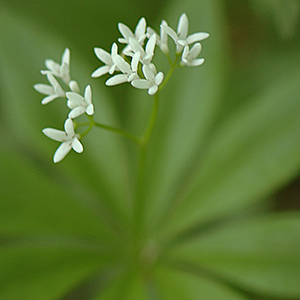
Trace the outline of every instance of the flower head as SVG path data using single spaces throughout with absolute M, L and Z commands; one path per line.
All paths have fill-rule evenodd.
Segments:
M 196 43 L 190 50 L 189 47 L 190 46 L 185 46 L 182 54 L 182 58 L 181 65 L 194 66 L 198 66 L 204 63 L 204 58 L 201 58 L 197 59 L 197 56 L 200 54 L 202 47 L 200 43 Z
M 95 53 L 99 60 L 100 60 L 105 63 L 105 66 L 103 66 L 97 69 L 93 72 L 91 76 L 94 78 L 99 77 L 107 73 L 112 74 L 113 74 L 115 70 L 118 70 L 112 59 L 112 55 L 117 54 L 118 50 L 118 47 L 116 43 L 113 43 L 111 50 L 111 54 L 100 48 L 94 48 Z
M 68 99 L 67 104 L 67 105 L 71 110 L 68 116 L 68 117 L 72 119 L 77 117 L 85 113 L 89 115 L 93 115 L 94 113 L 94 107 L 92 103 L 92 93 L 90 85 L 88 85 L 85 90 L 84 97 L 79 94 L 75 92 L 67 92 L 66 95 Z
M 188 19 L 186 14 L 185 13 L 180 16 L 180 17 L 177 30 L 177 34 L 170 26 L 163 24 L 161 26 L 164 31 L 173 39 L 176 44 L 176 51 L 177 53 L 181 53 L 184 47 L 188 45 L 205 39 L 209 37 L 209 34 L 204 32 L 200 32 L 192 34 L 188 36 L 188 30 L 189 24 Z
M 135 29 L 135 30 L 134 34 L 129 27 L 122 23 L 119 23 L 118 26 L 120 32 L 123 36 L 123 38 L 119 38 L 118 41 L 121 43 L 125 44 L 129 44 L 129 37 L 136 39 L 141 45 L 143 44 L 144 40 L 146 37 L 146 32 L 145 34 L 146 28 L 146 22 L 145 18 L 142 17 L 139 21 Z
M 41 72 L 44 76 L 44 74 L 48 74 L 50 73 L 60 78 L 68 85 L 71 79 L 70 76 L 70 67 L 69 69 L 70 63 L 70 49 L 66 48 L 62 56 L 62 60 L 61 65 L 58 63 L 50 59 L 45 60 L 45 64 L 48 69 L 49 70 L 42 70 Z
M 148 89 L 148 93 L 149 95 L 153 95 L 158 91 L 158 87 L 162 82 L 164 78 L 164 74 L 161 72 L 157 73 L 156 69 L 153 63 L 149 65 L 143 65 L 143 73 L 146 79 L 136 79 L 131 82 L 132 86 L 133 86 L 139 89 Z
M 62 160 L 69 152 L 72 149 L 78 153 L 82 153 L 83 151 L 83 147 L 78 138 L 80 136 L 76 134 L 75 134 L 73 121 L 72 120 L 68 118 L 65 122 L 64 126 L 65 130 L 66 131 L 63 131 L 51 128 L 47 128 L 43 129 L 43 133 L 48 137 L 56 141 L 62 142 L 62 143 L 58 148 L 55 153 L 53 159 L 54 163 L 56 163 Z
M 52 101 L 57 98 L 61 97 L 65 97 L 65 92 L 61 87 L 58 82 L 55 78 L 51 73 L 47 73 L 46 76 L 51 85 L 43 84 L 35 84 L 34 86 L 35 90 L 43 94 L 47 95 L 49 95 L 42 99 L 42 104 L 46 104 Z

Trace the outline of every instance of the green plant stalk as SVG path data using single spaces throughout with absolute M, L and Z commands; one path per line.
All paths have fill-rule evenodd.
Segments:
M 90 123 L 87 123 L 77 124 L 77 127 L 89 125 L 88 129 L 82 134 L 79 136 L 82 138 L 89 133 L 94 126 L 122 135 L 140 146 L 141 142 L 140 138 L 137 137 L 128 132 L 118 128 L 100 123 L 94 121 L 94 120 L 93 116 L 88 116 Z

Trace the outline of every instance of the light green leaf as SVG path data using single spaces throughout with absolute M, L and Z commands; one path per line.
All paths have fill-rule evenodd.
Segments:
M 232 223 L 222 229 L 218 227 L 201 235 L 170 250 L 167 257 L 175 261 L 186 262 L 204 268 L 219 276 L 237 284 L 247 290 L 269 296 L 284 298 L 300 298 L 300 217 L 299 213 L 287 213 L 280 215 L 275 215 L 253 219 L 252 220 Z
M 124 273 L 115 279 L 101 294 L 93 300 L 115 300 L 119 299 L 138 300 L 149 300 L 147 292 L 146 287 L 145 281 L 142 279 L 140 275 L 134 272 Z
M 70 240 L 65 240 L 57 241 L 49 239 L 43 242 L 33 241 L 8 245 L 0 248 L 0 299 L 5 300 L 19 299 L 26 300 L 48 300 L 59 299 L 67 293 L 74 287 L 82 281 L 91 276 L 100 268 L 107 265 L 104 255 L 100 250 L 91 245 L 84 245 L 70 242 Z
M 170 222 L 166 231 L 170 230 L 174 232 L 233 213 L 242 208 L 269 195 L 297 174 L 300 164 L 300 158 L 299 154 L 300 142 L 299 134 L 300 130 L 300 103 L 299 99 L 300 89 L 300 74 L 298 70 L 288 77 L 273 84 L 261 95 L 219 124 L 200 159 L 200 170 L 195 176 L 196 180 L 185 197 L 174 205 L 174 215 L 171 208 L 168 212 Z
M 158 299 L 171 300 L 197 300 L 201 299 L 210 300 L 245 300 L 246 298 L 240 294 L 234 291 L 230 288 L 216 281 L 215 282 L 211 280 L 201 277 L 199 277 L 194 274 L 189 273 L 185 271 L 180 271 L 175 269 L 171 269 L 160 267 L 154 273 L 155 281 L 158 287 L 158 293 L 161 297 Z
M 64 189 L 54 180 L 35 168 L 35 166 L 21 159 L 16 151 L 12 151 L 1 149 L 0 154 L 1 177 L 0 186 L 1 193 L 0 208 L 0 236 L 7 238 L 41 235 L 62 235 L 79 236 L 96 241 L 103 245 L 112 240 L 119 240 L 113 231 L 104 221 L 103 213 L 100 206 L 96 202 L 90 201 L 82 195 L 77 193 L 77 191 L 67 187 L 67 181 Z

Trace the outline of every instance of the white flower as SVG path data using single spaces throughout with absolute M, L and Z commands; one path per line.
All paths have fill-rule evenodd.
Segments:
M 88 85 L 85 90 L 84 97 L 79 94 L 75 92 L 67 92 L 66 95 L 68 99 L 67 104 L 67 105 L 71 110 L 68 116 L 68 117 L 72 119 L 77 117 L 85 113 L 89 115 L 93 115 L 94 113 L 94 107 L 92 103 L 92 93 L 90 85 Z
M 191 49 L 192 50 L 189 50 L 189 46 L 185 46 L 182 54 L 182 58 L 181 65 L 194 66 L 198 66 L 204 63 L 204 58 L 196 59 L 196 57 L 200 54 L 202 47 L 200 43 L 196 43 Z
M 43 84 L 38 84 L 34 85 L 35 90 L 43 94 L 47 95 L 49 96 L 45 97 L 42 101 L 42 104 L 46 104 L 52 101 L 57 98 L 61 97 L 65 97 L 65 92 L 61 87 L 58 82 L 55 78 L 51 73 L 47 73 L 47 78 L 51 85 Z
M 100 48 L 94 48 L 94 51 L 99 60 L 100 60 L 106 64 L 106 65 L 99 68 L 94 71 L 91 76 L 94 78 L 99 77 L 107 73 L 112 74 L 113 74 L 116 69 L 117 71 L 117 69 L 112 59 L 112 55 L 117 54 L 118 50 L 118 47 L 116 43 L 113 43 L 111 50 L 111 54 Z
M 190 44 L 200 41 L 209 37 L 209 33 L 200 32 L 192 34 L 188 36 L 188 30 L 189 24 L 188 19 L 186 14 L 185 13 L 180 16 L 180 17 L 177 30 L 177 33 L 170 27 L 166 25 L 162 24 L 161 26 L 164 31 L 173 39 L 177 46 L 176 53 L 181 53 L 184 47 Z
M 168 37 L 167 33 L 160 27 L 160 37 L 151 27 L 147 27 L 147 37 L 150 38 L 154 33 L 156 36 L 156 43 L 160 48 L 163 53 L 167 54 L 169 53 L 168 42 L 167 44 L 168 40 L 167 37 Z M 161 25 L 165 25 L 166 26 L 168 25 L 166 21 L 164 20 L 162 20 Z
M 125 82 L 129 82 L 140 77 L 137 74 L 137 69 L 139 61 L 140 55 L 139 51 L 138 53 L 134 54 L 134 55 L 131 61 L 131 65 L 130 65 L 119 55 L 118 54 L 112 55 L 112 58 L 114 63 L 123 74 L 119 74 L 114 76 L 107 80 L 105 84 L 109 86 L 120 84 Z
M 139 59 L 142 63 L 143 64 L 149 65 L 154 55 L 154 51 L 156 43 L 156 36 L 157 35 L 153 34 L 148 41 L 146 45 L 145 50 L 143 48 L 136 40 L 130 37 L 129 38 L 129 43 L 132 49 L 133 53 L 127 52 L 125 53 L 128 54 L 130 56 L 135 56 L 133 55 L 139 53 Z
M 123 38 L 119 38 L 118 41 L 121 43 L 125 44 L 129 44 L 129 37 L 136 39 L 140 44 L 143 44 L 144 40 L 146 37 L 146 32 L 145 34 L 146 28 L 146 21 L 144 17 L 142 17 L 139 21 L 135 29 L 135 33 L 133 33 L 129 27 L 122 23 L 119 23 L 118 26 L 120 32 L 123 36 Z
M 164 74 L 161 72 L 157 73 L 155 66 L 152 64 L 148 65 L 143 65 L 143 73 L 146 79 L 136 79 L 131 82 L 132 86 L 133 86 L 140 89 L 148 89 L 148 93 L 149 95 L 153 95 L 158 91 L 158 87 L 162 82 L 164 78 Z
M 61 65 L 58 63 L 50 59 L 45 60 L 45 64 L 48 69 L 49 70 L 43 70 L 40 72 L 44 75 L 50 73 L 60 78 L 68 85 L 71 79 L 70 76 L 70 67 L 69 69 L 70 63 L 70 49 L 66 48 L 62 56 L 62 60 Z
M 62 160 L 68 153 L 72 148 L 78 153 L 82 153 L 83 151 L 83 147 L 81 143 L 78 138 L 80 136 L 75 134 L 73 121 L 72 120 L 68 118 L 65 122 L 64 126 L 65 130 L 65 132 L 63 131 L 51 128 L 47 128 L 43 129 L 43 133 L 48 137 L 56 141 L 62 142 L 62 143 L 58 148 L 55 153 L 53 159 L 54 163 L 56 163 Z

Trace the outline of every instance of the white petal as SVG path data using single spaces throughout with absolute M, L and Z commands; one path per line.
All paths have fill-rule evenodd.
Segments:
M 158 86 L 161 84 L 164 78 L 164 74 L 161 72 L 159 72 L 155 77 L 155 84 Z
M 109 66 L 105 66 L 107 65 L 103 66 L 95 70 L 91 75 L 91 77 L 96 78 L 101 76 L 109 72 L 111 67 Z
M 108 79 L 105 83 L 107 86 L 111 86 L 119 84 L 126 82 L 128 82 L 128 76 L 123 74 L 119 74 L 117 75 L 116 75 Z
M 73 92 L 67 92 L 66 95 L 69 100 L 78 106 L 85 106 L 85 102 L 86 104 L 84 97 L 83 97 L 77 93 Z
M 187 16 L 184 12 L 180 17 L 178 25 L 178 27 L 177 31 L 179 39 L 186 39 L 188 32 L 189 23 L 188 20 Z
M 62 65 L 65 63 L 69 65 L 70 63 L 70 50 L 67 48 L 66 48 L 63 54 L 62 59 Z
M 182 58 L 183 62 L 185 59 L 186 61 L 189 53 L 189 46 L 185 46 L 182 53 Z
M 199 58 L 201 59 L 196 59 L 191 62 L 191 66 L 199 66 L 203 64 L 205 60 L 203 59 L 205 58 Z
M 73 109 L 72 109 L 68 115 L 69 118 L 73 119 L 85 113 L 86 112 L 86 108 L 82 106 L 78 106 L 76 107 Z
M 35 84 L 34 87 L 34 89 L 40 93 L 47 95 L 51 95 L 55 93 L 53 87 L 49 85 L 43 84 Z
M 146 54 L 152 55 L 153 57 L 154 50 L 156 43 L 156 36 L 157 35 L 153 34 L 148 41 L 146 47 Z
M 188 36 L 186 39 L 187 43 L 190 44 L 194 43 L 195 42 L 203 40 L 209 37 L 209 34 L 207 33 L 202 32 L 198 32 Z
M 175 31 L 170 27 L 166 25 L 161 25 L 161 27 L 174 41 L 176 43 L 178 39 L 178 37 Z
M 55 95 L 50 95 L 42 99 L 41 103 L 44 105 L 47 104 L 52 101 L 59 97 L 58 95 L 54 94 Z
M 94 108 L 93 104 L 89 104 L 87 108 L 86 109 L 86 113 L 89 115 L 93 115 L 94 113 Z
M 162 45 L 163 44 L 167 44 L 167 34 L 162 28 L 161 26 L 160 33 L 161 37 L 160 37 Z M 167 22 L 164 20 L 162 20 L 161 25 L 163 25 L 168 26 Z
M 91 104 L 92 100 L 92 93 L 91 86 L 89 85 L 87 85 L 85 89 L 84 96 L 85 99 L 87 104 Z
M 158 86 L 156 85 L 151 86 L 148 90 L 148 94 L 150 95 L 154 95 L 158 90 Z
M 56 141 L 63 142 L 61 141 L 66 141 L 67 137 L 66 133 L 63 131 L 51 128 L 46 128 L 41 131 L 46 135 L 46 136 Z
M 78 139 L 79 138 L 75 137 L 72 142 L 72 147 L 74 150 L 75 151 L 78 153 L 82 153 L 83 151 L 83 147 L 81 143 Z
M 48 59 L 46 61 L 45 59 L 45 64 L 48 69 L 53 72 L 54 75 L 59 76 L 60 76 L 60 65 L 52 60 Z
M 60 70 L 60 74 L 63 81 L 67 84 L 69 84 L 70 80 L 71 80 L 70 75 L 69 65 L 68 64 L 64 62 L 61 67 Z
M 146 21 L 144 17 L 142 17 L 139 21 L 136 27 L 135 32 L 135 36 L 138 38 L 142 37 L 145 33 L 146 27 Z
M 133 33 L 132 32 L 129 27 L 122 23 L 119 23 L 118 26 L 119 30 L 125 39 L 126 43 L 127 42 L 129 41 L 129 37 L 134 37 Z M 120 40 L 119 38 L 119 42 L 122 43 Z
M 196 43 L 191 49 L 189 52 L 189 60 L 193 60 L 200 54 L 202 47 L 200 43 Z
M 132 72 L 130 66 L 121 56 L 116 54 L 117 55 L 112 55 L 112 57 L 114 64 L 123 72 L 121 73 L 130 74 Z
M 146 79 L 149 81 L 154 81 L 155 75 L 151 69 L 148 65 L 144 65 L 142 69 Z
M 54 163 L 56 163 L 62 160 L 68 153 L 72 148 L 71 143 L 71 141 L 66 141 L 68 142 L 63 142 L 56 151 L 53 158 Z
M 138 53 L 135 53 L 132 59 L 131 64 L 132 70 L 133 72 L 137 72 L 138 65 L 140 58 L 141 53 L 140 52 L 136 52 Z
M 76 81 L 72 80 L 71 82 L 70 80 L 69 86 L 71 91 L 76 93 L 80 93 L 80 89 L 78 83 Z
M 47 76 L 47 78 L 53 87 L 56 94 L 60 96 L 61 97 L 65 97 L 65 92 L 61 87 L 58 82 L 52 74 L 49 73 L 45 76 Z
M 134 53 L 140 52 L 143 53 L 144 51 L 144 50 L 141 45 L 140 45 L 136 39 L 129 37 L 129 43 Z
M 109 53 L 106 51 L 100 48 L 94 48 L 94 51 L 99 60 L 100 60 L 105 63 L 105 64 L 110 65 L 113 63 L 111 57 L 110 53 Z
M 148 81 L 144 79 L 136 79 L 131 82 L 131 84 L 132 86 L 139 89 L 149 89 L 151 85 L 152 84 Z
M 75 134 L 74 129 L 74 125 L 73 121 L 69 118 L 67 119 L 66 120 L 64 125 L 65 131 L 66 133 L 69 138 L 72 138 Z

